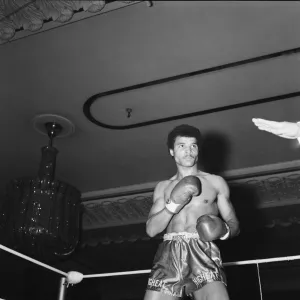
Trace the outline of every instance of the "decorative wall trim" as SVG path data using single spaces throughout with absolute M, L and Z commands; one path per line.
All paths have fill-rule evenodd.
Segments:
M 126 233 L 119 230 L 112 233 L 110 228 L 109 234 L 108 232 L 104 233 L 102 228 L 94 230 L 85 230 L 83 233 L 82 239 L 80 243 L 80 247 L 83 248 L 87 246 L 97 247 L 99 245 L 108 245 L 112 243 L 134 242 L 140 240 L 138 241 L 160 240 L 163 238 L 163 234 L 159 234 L 154 237 L 150 238 L 146 233 L 145 227 L 143 231 L 139 230 L 134 230 L 130 233 L 129 229 Z M 271 234 L 276 234 L 285 229 L 288 230 L 296 227 L 300 230 L 300 215 L 294 216 L 292 215 L 288 218 L 280 218 L 272 219 L 267 222 L 263 224 L 259 231 L 266 230 Z
M 295 161 L 290 161 L 258 166 L 239 169 L 234 169 L 225 171 L 220 175 L 228 181 L 234 181 L 242 180 L 246 178 L 283 173 L 300 170 L 300 160 L 293 160 Z M 103 190 L 93 191 L 82 193 L 82 201 L 99 200 L 105 200 L 109 199 L 111 201 L 115 200 L 121 197 L 126 196 L 142 194 L 153 191 L 158 181 L 146 183 L 119 187 L 108 189 Z
M 278 164 L 250 168 L 239 170 L 234 170 L 224 173 L 231 190 L 237 187 L 246 190 L 248 194 L 251 192 L 251 201 L 256 202 L 252 204 L 258 209 L 300 204 L 300 160 Z M 83 202 L 84 207 L 83 220 L 83 230 L 87 230 L 133 224 L 144 223 L 147 219 L 152 203 L 153 190 L 156 183 L 150 183 L 142 185 L 138 185 L 111 190 L 103 191 L 101 196 L 98 192 L 98 198 L 93 194 L 95 199 Z M 85 193 L 83 197 L 91 196 L 91 193 Z M 145 187 L 150 188 L 147 192 Z
M 45 24 L 49 25 L 50 22 L 52 28 L 62 26 L 62 24 L 71 23 L 91 16 L 91 14 L 97 15 L 126 6 L 138 3 L 144 1 L 105 1 L 99 0 L 95 1 L 89 0 L 82 1 L 68 0 L 50 1 L 52 0 L 0 0 L 0 45 L 19 38 L 22 37 L 27 36 L 36 32 L 45 30 Z M 147 6 L 152 6 L 152 1 L 146 1 Z M 48 25 L 46 29 L 50 29 Z
M 82 230 L 88 230 L 100 228 L 129 225 L 134 224 L 145 223 L 146 221 L 153 202 L 152 201 L 153 192 L 149 192 L 144 194 L 132 196 L 128 196 L 121 198 L 117 198 L 112 200 L 89 201 L 84 203 L 84 210 L 82 222 Z

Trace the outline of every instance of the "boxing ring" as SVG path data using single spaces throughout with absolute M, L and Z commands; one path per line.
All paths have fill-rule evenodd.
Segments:
M 0 244 L 0 249 L 10 253 L 26 260 L 40 266 L 52 271 L 58 274 L 62 275 L 59 286 L 58 300 L 65 300 L 66 296 L 66 292 L 69 285 L 79 284 L 83 279 L 94 278 L 108 277 L 117 276 L 125 276 L 150 273 L 151 269 L 132 271 L 117 272 L 109 273 L 93 274 L 85 275 L 79 272 L 75 271 L 70 271 L 67 273 L 39 261 Z M 300 254 L 295 256 L 290 256 L 274 258 L 260 259 L 239 261 L 233 262 L 229 262 L 223 263 L 224 267 L 234 266 L 249 265 L 256 265 L 259 287 L 260 299 L 263 300 L 262 284 L 261 283 L 259 264 L 263 264 L 275 262 L 290 261 L 296 260 L 300 260 Z

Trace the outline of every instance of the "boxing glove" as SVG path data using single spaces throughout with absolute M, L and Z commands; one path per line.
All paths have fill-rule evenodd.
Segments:
M 199 237 L 202 241 L 206 242 L 210 242 L 214 240 L 220 239 L 224 239 L 223 240 L 228 238 L 230 234 L 230 229 L 228 225 L 222 220 L 218 217 L 214 215 L 201 215 L 197 220 L 196 229 L 199 235 Z
M 167 210 L 173 214 L 177 214 L 187 203 L 189 203 L 193 196 L 197 196 L 200 195 L 201 191 L 202 191 L 201 182 L 199 178 L 195 176 L 186 176 L 176 184 L 172 191 L 170 195 L 170 197 L 167 201 L 165 206 Z

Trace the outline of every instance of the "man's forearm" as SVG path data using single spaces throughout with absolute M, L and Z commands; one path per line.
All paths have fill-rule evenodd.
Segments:
M 162 210 L 157 213 L 152 215 L 148 220 L 146 224 L 146 228 L 147 234 L 151 237 L 153 237 L 164 230 L 168 225 L 170 221 L 173 216 L 166 208 L 163 208 Z
M 230 229 L 230 237 L 234 237 L 238 235 L 240 233 L 239 222 L 236 220 L 227 220 L 226 222 Z

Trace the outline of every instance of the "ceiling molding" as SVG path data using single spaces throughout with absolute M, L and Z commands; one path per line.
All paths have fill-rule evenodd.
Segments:
M 272 164 L 245 168 L 239 169 L 234 169 L 225 171 L 220 174 L 225 180 L 233 182 L 238 182 L 248 178 L 281 173 L 285 173 L 300 170 L 300 160 L 295 160 L 293 161 L 283 162 Z M 83 202 L 95 200 L 98 201 L 112 201 L 124 196 L 128 196 L 133 195 L 137 196 L 141 194 L 142 195 L 148 192 L 152 192 L 159 181 L 157 181 L 139 184 L 112 188 L 111 189 L 99 190 L 82 193 L 82 200 Z
M 96 15 L 102 14 L 117 9 L 134 4 L 139 3 L 144 1 L 90 1 L 92 0 L 82 1 L 67 0 L 53 1 L 42 0 L 38 1 L 34 0 L 29 1 L 21 0 L 0 0 L 0 45 L 26 36 L 52 28 L 55 28 L 67 23 L 71 23 L 90 17 L 91 14 Z M 152 1 L 146 1 L 147 6 L 152 6 Z
M 299 169 L 300 161 L 284 163 L 241 170 L 231 171 L 231 175 L 235 174 L 234 180 L 227 180 L 231 190 L 232 198 L 236 197 L 244 199 L 244 194 L 247 193 L 249 199 L 246 201 L 252 201 L 256 209 L 267 208 L 300 204 L 300 171 Z M 152 205 L 153 194 L 153 190 L 145 192 L 135 190 L 125 187 L 130 194 L 119 194 L 119 197 L 115 192 L 114 197 L 109 197 L 107 193 L 105 198 L 98 199 L 83 202 L 84 210 L 82 222 L 82 226 L 83 230 L 90 230 L 94 229 L 128 225 L 132 224 L 145 223 Z M 236 188 L 246 191 L 243 193 L 235 194 Z M 153 182 L 147 185 L 154 187 Z M 248 177 L 244 176 L 248 171 Z M 281 172 L 279 168 L 281 165 Z
M 154 237 L 150 238 L 147 234 L 144 226 L 138 226 L 130 225 L 126 226 L 111 228 L 100 228 L 93 230 L 87 230 L 83 231 L 81 240 L 80 245 L 81 248 L 88 246 L 96 247 L 100 244 L 104 245 L 108 245 L 112 243 L 134 242 L 138 240 L 142 241 L 157 240 L 162 240 L 164 232 L 160 233 Z M 255 232 L 259 235 L 263 231 L 267 231 L 271 235 L 275 235 L 282 234 L 282 230 L 286 230 L 298 228 L 300 224 L 300 220 L 299 209 L 295 209 L 295 211 L 291 210 L 289 214 L 284 216 L 283 215 L 279 217 L 274 215 L 274 212 L 270 212 L 270 218 L 266 218 L 260 226 Z M 246 233 L 250 235 L 250 232 Z

